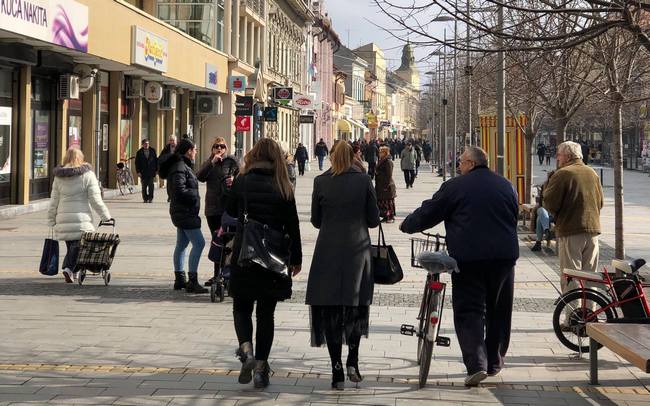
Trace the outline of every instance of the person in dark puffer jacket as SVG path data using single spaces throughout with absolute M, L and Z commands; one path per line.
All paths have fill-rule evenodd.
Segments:
M 199 216 L 200 208 L 200 197 L 198 187 L 198 181 L 192 170 L 196 154 L 195 145 L 188 139 L 184 139 L 178 145 L 174 153 L 162 163 L 160 171 L 167 180 L 167 192 L 170 199 L 170 213 L 172 222 L 177 229 L 177 239 L 173 257 L 175 277 L 174 290 L 186 289 L 187 293 L 207 293 L 207 289 L 203 288 L 198 281 L 198 266 L 205 243 L 201 228 L 201 220 Z M 186 249 L 191 241 L 192 247 L 189 258 L 188 282 L 186 282 L 183 268 Z
M 290 237 L 290 249 L 289 272 L 293 275 L 300 273 L 302 260 L 301 241 L 298 218 L 293 188 L 289 180 L 284 153 L 276 142 L 266 137 L 257 142 L 244 158 L 244 167 L 240 176 L 236 178 L 229 193 L 226 206 L 226 214 L 239 219 L 239 225 L 243 224 L 243 217 L 246 196 L 248 217 L 285 233 Z M 235 266 L 231 274 L 230 293 L 233 298 L 233 309 L 234 325 L 240 346 L 237 352 L 242 363 L 239 379 L 239 383 L 245 384 L 254 379 L 254 386 L 259 389 L 268 386 L 270 369 L 267 361 L 271 350 L 274 333 L 274 314 L 277 302 L 269 290 L 274 284 L 274 276 L 272 272 L 254 264 L 246 267 Z M 237 264 L 242 238 L 242 230 L 239 226 L 235 239 L 231 264 Z M 256 345 L 254 355 L 252 343 L 253 333 L 252 314 L 256 301 Z

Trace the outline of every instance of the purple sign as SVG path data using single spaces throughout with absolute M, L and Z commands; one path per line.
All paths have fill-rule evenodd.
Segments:
M 88 52 L 88 7 L 73 0 L 0 0 L 0 27 L 6 30 L 79 51 Z

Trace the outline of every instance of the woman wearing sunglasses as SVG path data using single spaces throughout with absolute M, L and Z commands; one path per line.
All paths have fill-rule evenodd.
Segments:
M 210 156 L 203 164 L 197 173 L 197 179 L 201 182 L 206 183 L 207 189 L 205 199 L 205 213 L 209 228 L 212 236 L 218 230 L 221 225 L 221 220 L 224 209 L 224 194 L 231 186 L 234 179 L 239 173 L 239 165 L 235 157 L 227 154 L 228 150 L 225 139 L 221 137 L 216 137 L 213 143 Z M 213 279 L 211 279 L 204 284 L 207 286 L 211 285 Z M 218 263 L 214 263 L 215 268 L 218 268 Z

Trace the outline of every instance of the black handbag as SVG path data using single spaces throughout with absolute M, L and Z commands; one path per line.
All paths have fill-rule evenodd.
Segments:
M 53 238 L 53 232 L 51 229 L 50 237 L 45 239 L 42 254 L 42 256 L 39 267 L 39 272 L 44 275 L 49 276 L 54 276 L 58 274 L 59 258 L 59 242 Z
M 381 224 L 379 226 L 379 232 L 378 245 L 371 245 L 372 259 L 372 265 L 374 281 L 377 284 L 391 285 L 400 282 L 403 278 L 403 271 L 398 258 L 392 246 L 390 245 L 386 245 L 384 233 Z
M 244 204 L 241 245 L 237 264 L 242 267 L 246 267 L 256 264 L 267 270 L 283 275 L 288 274 L 288 265 L 290 257 L 290 241 L 289 236 L 285 233 L 272 228 L 267 225 L 248 217 L 248 206 L 245 177 L 243 180 L 243 185 Z

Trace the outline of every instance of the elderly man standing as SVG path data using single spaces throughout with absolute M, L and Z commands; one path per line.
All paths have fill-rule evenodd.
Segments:
M 603 193 L 599 178 L 594 170 L 583 163 L 582 146 L 574 142 L 568 141 L 559 145 L 557 151 L 558 170 L 551 176 L 544 191 L 543 205 L 554 218 L 560 265 L 561 269 L 570 269 L 597 272 L 599 254 L 600 212 L 603 206 Z M 563 292 L 568 290 L 567 281 L 563 277 L 561 281 Z
M 460 160 L 460 171 L 463 176 L 453 178 L 443 184 L 430 200 L 424 201 L 419 209 L 408 216 L 400 226 L 400 230 L 410 234 L 426 230 L 444 221 L 448 253 L 457 261 L 460 272 L 452 275 L 452 298 L 455 328 L 467 371 L 465 386 L 475 386 L 487 377 L 498 374 L 504 365 L 504 358 L 509 345 L 514 287 L 514 267 L 519 255 L 517 232 L 518 203 L 516 193 L 511 183 L 489 169 L 486 151 L 476 147 L 467 147 Z

